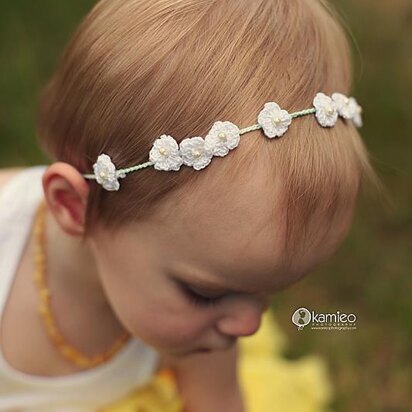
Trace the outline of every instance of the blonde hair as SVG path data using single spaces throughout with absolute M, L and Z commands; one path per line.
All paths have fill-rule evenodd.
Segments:
M 188 137 L 205 136 L 216 120 L 230 121 L 241 127 L 253 125 L 265 102 L 275 101 L 290 112 L 311 107 L 316 92 L 350 94 L 352 78 L 351 53 L 345 33 L 327 3 L 313 0 L 101 0 L 81 23 L 65 51 L 54 75 L 41 97 L 38 116 L 38 134 L 40 145 L 53 160 L 67 162 L 83 173 L 90 173 L 99 153 L 108 153 L 118 168 L 146 162 L 153 143 L 161 134 L 171 134 L 178 142 Z M 125 223 L 149 217 L 170 195 L 189 196 L 200 186 L 206 191 L 211 183 L 237 185 L 258 163 L 265 165 L 268 179 L 282 182 L 282 196 L 274 192 L 272 202 L 284 210 L 288 228 L 287 244 L 294 244 L 302 228 L 315 214 L 324 213 L 330 221 L 342 211 L 353 206 L 363 176 L 375 179 L 363 142 L 354 126 L 342 120 L 332 129 L 322 129 L 311 115 L 294 122 L 288 133 L 280 139 L 268 140 L 259 130 L 242 137 L 239 147 L 222 159 L 214 158 L 211 165 L 199 172 L 185 166 L 178 172 L 162 172 L 149 168 L 130 174 L 122 180 L 120 192 L 107 192 L 91 181 L 86 216 L 85 237 L 92 234 L 97 225 L 113 230 L 120 229 Z

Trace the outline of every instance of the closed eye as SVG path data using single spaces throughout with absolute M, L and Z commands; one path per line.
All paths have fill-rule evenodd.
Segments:
M 178 284 L 188 300 L 193 304 L 199 306 L 204 306 L 209 307 L 217 305 L 226 295 L 213 296 L 209 296 L 199 293 L 201 292 L 196 291 L 190 286 L 178 280 Z

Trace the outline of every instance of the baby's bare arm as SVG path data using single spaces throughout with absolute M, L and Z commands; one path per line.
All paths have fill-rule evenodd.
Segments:
M 245 412 L 242 396 L 237 377 L 237 366 L 238 348 L 236 344 L 233 348 L 225 351 L 218 351 L 210 353 L 203 353 L 191 355 L 186 358 L 170 361 L 170 365 L 176 372 L 178 387 L 185 404 L 184 412 L 225 412 L 229 411 L 234 412 Z

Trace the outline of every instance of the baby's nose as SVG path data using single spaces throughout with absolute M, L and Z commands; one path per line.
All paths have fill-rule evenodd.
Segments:
M 235 308 L 225 316 L 219 319 L 217 323 L 217 326 L 221 333 L 226 335 L 240 337 L 253 335 L 260 328 L 262 313 L 262 306 L 252 303 L 247 304 L 245 303 L 243 307 L 238 307 L 237 310 Z

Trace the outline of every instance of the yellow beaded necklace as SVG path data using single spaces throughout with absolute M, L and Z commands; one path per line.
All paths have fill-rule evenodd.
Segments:
M 39 312 L 43 318 L 46 330 L 53 343 L 64 357 L 74 364 L 83 368 L 90 368 L 105 362 L 112 358 L 125 344 L 131 335 L 126 331 L 117 339 L 112 347 L 100 354 L 92 357 L 88 357 L 72 346 L 68 344 L 63 336 L 59 331 L 56 325 L 56 321 L 51 309 L 51 294 L 46 283 L 46 260 L 45 247 L 46 238 L 44 228 L 45 224 L 44 221 L 46 205 L 42 200 L 37 211 L 34 224 L 34 231 L 36 242 L 36 248 L 34 261 L 35 267 L 35 271 L 34 280 L 38 287 L 39 291 L 40 303 L 38 308 Z

